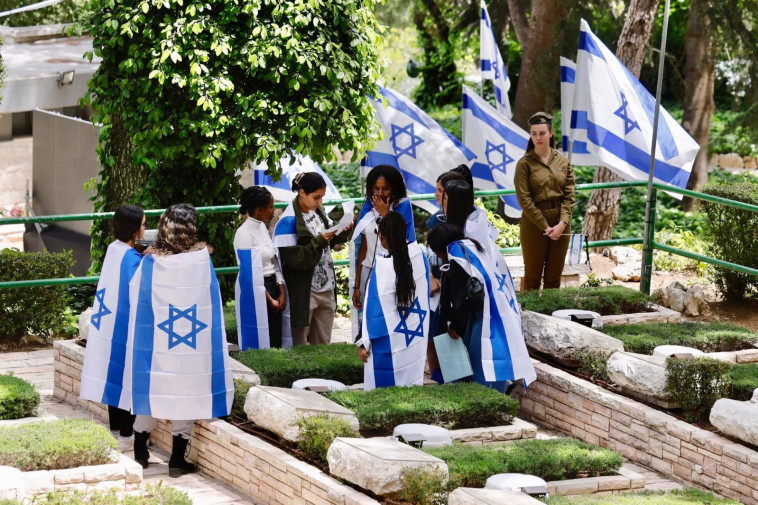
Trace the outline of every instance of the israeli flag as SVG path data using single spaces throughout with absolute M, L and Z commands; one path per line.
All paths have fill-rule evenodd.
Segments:
M 273 244 L 276 248 L 293 246 L 297 244 L 296 218 L 292 201 L 282 213 L 274 228 L 274 233 L 272 238 Z
M 584 244 L 585 243 L 583 234 L 572 234 L 570 240 L 565 263 L 567 265 L 577 265 L 583 263 L 582 259 L 582 255 Z
M 512 118 L 512 113 L 509 101 L 508 94 L 511 84 L 499 49 L 497 45 L 489 14 L 484 0 L 481 0 L 481 7 L 480 36 L 480 63 L 482 79 L 493 79 L 498 114 L 508 119 Z
M 576 70 L 576 64 L 572 61 L 564 57 L 560 57 L 561 95 L 561 104 L 562 150 L 565 157 L 570 158 L 570 162 L 575 166 L 597 166 L 603 164 L 593 154 L 589 152 L 585 141 L 574 140 L 572 149 L 569 157 L 570 142 L 571 122 L 574 94 Z
M 131 308 L 126 368 L 131 390 L 133 414 L 173 420 L 206 419 L 229 415 L 234 394 L 230 359 L 228 354 L 219 286 L 208 249 L 168 256 L 150 255 L 145 257 L 130 284 L 130 296 Z
M 270 349 L 270 340 L 268 323 L 267 300 L 262 269 L 262 261 L 260 253 L 257 248 L 241 249 L 235 249 L 239 270 L 235 286 L 235 305 L 239 346 L 241 350 L 252 349 Z
M 84 399 L 128 410 L 131 406 L 131 397 L 124 393 L 124 372 L 126 356 L 130 307 L 129 284 L 140 264 L 142 257 L 135 249 L 123 242 L 116 240 L 108 246 L 95 296 L 94 311 L 91 318 L 90 327 L 82 372 L 80 396 Z
M 571 140 L 587 143 L 587 151 L 595 155 L 600 161 L 626 180 L 648 180 L 655 103 L 655 99 L 638 80 L 591 31 L 586 21 L 582 19 L 571 118 Z M 660 108 L 658 135 L 655 157 L 654 174 L 656 180 L 682 188 L 686 187 L 699 146 L 669 113 Z
M 462 120 L 463 142 L 476 156 L 476 161 L 470 166 L 475 187 L 479 189 L 514 189 L 514 175 L 517 161 L 524 156 L 529 137 L 528 133 L 501 115 L 488 103 L 464 84 L 463 89 Z M 521 216 L 521 210 L 516 195 L 502 195 L 505 214 L 516 219 Z
M 372 150 L 367 151 L 366 156 L 362 162 L 362 170 L 364 174 L 377 165 L 384 164 L 393 166 L 399 170 L 403 176 L 409 194 L 435 193 L 437 177 L 461 164 L 467 164 L 477 156 L 406 97 L 386 87 L 379 85 L 381 99 L 369 99 L 375 110 L 375 117 L 384 132 L 384 138 L 376 143 Z M 435 202 L 427 201 L 414 201 L 415 205 L 426 210 L 432 214 L 439 210 Z M 384 107 L 383 99 L 387 101 L 388 106 Z
M 416 289 L 413 304 L 407 308 L 397 308 L 395 297 L 395 284 L 396 278 L 392 257 L 378 257 L 368 283 L 364 312 L 362 337 L 357 343 L 364 346 L 371 353 L 364 367 L 364 391 L 380 387 L 422 385 L 426 355 L 429 326 L 429 268 L 426 257 L 421 248 L 415 241 L 408 245 Z
M 478 278 L 484 287 L 483 318 L 481 335 L 472 335 L 469 346 L 469 353 L 475 373 L 480 368 L 486 381 L 491 383 L 522 378 L 527 385 L 536 379 L 536 374 L 527 350 L 523 334 L 520 312 L 510 273 L 496 266 L 492 259 L 478 252 L 475 245 L 468 239 L 451 243 L 448 247 L 449 260 L 456 262 L 467 272 L 474 277 Z
M 254 168 L 254 179 L 255 185 L 264 186 L 270 191 L 276 200 L 283 201 L 289 201 L 294 197 L 294 193 L 291 189 L 292 181 L 297 174 L 301 172 L 315 172 L 321 174 L 327 185 L 325 196 L 325 200 L 340 199 L 341 197 L 339 192 L 327 175 L 309 156 L 305 156 L 298 154 L 293 154 L 292 157 L 283 158 L 278 162 L 281 169 L 281 177 L 279 181 L 274 181 L 266 172 L 268 166 L 264 164 L 256 164 Z

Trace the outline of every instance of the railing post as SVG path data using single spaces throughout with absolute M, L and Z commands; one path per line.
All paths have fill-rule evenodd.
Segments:
M 649 295 L 651 290 L 651 280 L 653 268 L 653 258 L 656 214 L 657 190 L 651 189 L 648 200 L 645 224 L 645 233 L 644 237 L 640 284 L 640 291 Z

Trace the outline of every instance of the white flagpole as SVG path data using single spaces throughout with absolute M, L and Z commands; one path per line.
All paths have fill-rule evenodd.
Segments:
M 480 94 L 479 92 L 480 97 L 484 98 L 483 91 L 483 83 L 484 79 L 483 75 L 482 64 L 481 65 L 482 59 L 481 57 L 482 53 L 481 45 L 482 33 L 482 11 L 485 6 L 484 0 L 481 0 L 480 5 L 479 13 L 480 35 L 480 62 L 479 66 L 480 74 Z
M 643 255 L 641 269 L 640 291 L 649 294 L 651 285 L 653 250 L 651 246 L 655 230 L 655 217 L 656 195 L 653 185 L 655 157 L 657 142 L 657 134 L 661 97 L 662 81 L 663 77 L 670 7 L 670 0 L 666 0 L 665 4 L 664 19 L 660 53 L 654 117 L 649 170 L 645 224 L 643 242 Z

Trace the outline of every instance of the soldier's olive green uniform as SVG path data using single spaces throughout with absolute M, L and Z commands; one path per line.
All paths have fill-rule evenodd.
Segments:
M 523 290 L 539 289 L 544 270 L 544 288 L 558 288 L 570 239 L 570 221 L 575 204 L 574 188 L 575 184 L 573 170 L 567 158 L 553 148 L 547 166 L 533 151 L 529 151 L 517 163 L 514 179 L 516 194 L 523 212 L 520 224 L 520 237 L 525 269 Z M 557 225 L 561 220 L 567 223 L 563 236 L 556 242 L 544 234 L 546 228 Z

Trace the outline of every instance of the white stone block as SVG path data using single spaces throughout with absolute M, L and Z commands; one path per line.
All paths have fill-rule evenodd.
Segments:
M 0 499 L 23 500 L 25 496 L 25 482 L 23 472 L 16 468 L 8 466 L 0 466 Z
M 750 401 L 744 402 L 723 398 L 717 401 L 712 408 L 709 418 L 710 422 L 724 434 L 737 438 L 754 446 L 758 446 L 758 413 L 758 405 Z
M 540 505 L 542 502 L 523 493 L 510 491 L 472 488 L 457 488 L 449 495 L 448 504 L 451 505 Z
M 257 425 L 273 432 L 290 441 L 297 441 L 299 434 L 297 420 L 302 417 L 317 415 L 325 415 L 347 419 L 356 430 L 359 426 L 355 413 L 314 392 L 309 391 L 263 386 L 256 386 L 249 389 L 244 407 L 247 417 Z
M 44 470 L 34 471 L 24 472 L 24 478 L 27 496 L 49 493 L 55 491 L 54 471 Z
M 448 469 L 444 461 L 403 443 L 387 438 L 375 438 L 367 439 L 338 437 L 332 443 L 327 454 L 330 474 L 346 480 L 380 495 L 394 495 L 402 489 L 402 471 L 407 468 L 419 468 L 431 471 L 440 469 L 447 479 Z
M 402 437 L 407 441 L 413 439 L 419 439 L 423 440 L 422 446 L 427 448 L 434 447 L 439 447 L 452 445 L 452 440 L 450 431 L 442 427 L 432 425 L 415 423 L 408 423 L 396 426 L 393 431 L 393 438 L 397 440 Z
M 701 357 L 705 354 L 700 350 L 690 347 L 675 345 L 661 345 L 654 348 L 653 355 L 655 357 L 667 358 L 668 357 L 675 354 L 689 354 L 693 357 Z
M 674 398 L 666 391 L 666 379 L 665 358 L 656 357 L 626 352 L 616 352 L 608 359 L 606 369 L 610 379 L 628 392 L 633 395 L 660 406 L 670 408 L 676 405 Z

